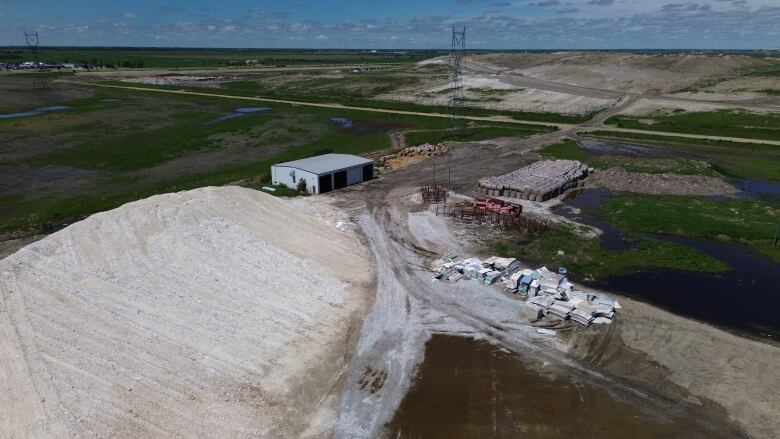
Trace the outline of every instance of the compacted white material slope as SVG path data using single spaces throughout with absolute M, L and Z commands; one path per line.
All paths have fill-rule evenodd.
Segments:
M 367 305 L 371 275 L 367 253 L 355 236 L 292 208 L 288 203 L 256 191 L 236 187 L 210 188 L 157 196 L 90 217 L 25 248 L 0 262 L 0 417 L 0 437 L 87 437 L 239 437 L 320 434 L 327 430 L 350 345 L 350 329 Z

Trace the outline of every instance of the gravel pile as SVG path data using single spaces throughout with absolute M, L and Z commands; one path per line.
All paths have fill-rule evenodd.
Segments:
M 622 168 L 611 168 L 593 173 L 588 180 L 589 184 L 620 192 L 627 192 L 654 195 L 689 195 L 712 196 L 729 196 L 738 194 L 739 190 L 727 182 L 719 178 L 701 175 L 686 175 L 666 173 L 660 174 L 641 173 L 629 172 Z
M 223 187 L 156 196 L 89 217 L 23 249 L 0 262 L 0 428 L 2 437 L 298 437 L 306 430 L 318 434 L 328 430 L 327 421 L 334 415 L 338 379 L 345 355 L 351 350 L 346 340 L 350 327 L 357 319 L 358 285 L 370 282 L 367 253 L 355 236 L 292 208 L 273 196 L 240 187 Z

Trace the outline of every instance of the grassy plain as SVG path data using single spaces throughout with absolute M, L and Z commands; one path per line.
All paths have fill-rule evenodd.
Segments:
M 609 118 L 605 123 L 622 128 L 639 129 L 694 134 L 769 140 L 780 140 L 780 114 L 776 113 L 759 114 L 741 110 L 719 110 L 717 111 L 691 112 L 659 112 L 643 116 L 625 115 L 619 115 Z M 646 120 L 652 120 L 652 123 L 642 123 Z
M 526 137 L 537 134 L 549 132 L 554 130 L 551 128 L 527 125 L 505 124 L 481 123 L 471 126 L 462 129 L 453 131 L 437 130 L 414 131 L 405 135 L 407 145 L 419 145 L 425 143 L 429 143 L 433 144 L 445 141 L 453 140 L 462 141 L 478 141 L 501 137 Z
M 603 169 L 619 167 L 631 172 L 636 172 L 656 174 L 661 173 L 669 173 L 689 175 L 718 175 L 717 171 L 705 161 L 681 157 L 659 158 L 612 155 L 599 155 L 591 153 L 577 145 L 574 141 L 568 140 L 555 144 L 549 145 L 539 151 L 540 155 L 558 159 L 578 160 L 596 169 Z
M 219 89 L 192 86 L 168 85 L 143 85 L 135 86 L 151 89 L 183 90 L 201 93 L 210 93 L 226 95 L 290 100 L 295 101 L 321 103 L 332 103 L 350 106 L 427 113 L 441 113 L 446 114 L 451 111 L 450 107 L 438 105 L 422 105 L 411 102 L 378 100 L 370 97 L 365 98 L 347 97 L 336 88 L 331 93 L 314 95 L 301 90 L 280 94 L 270 91 L 264 86 L 259 86 L 250 81 L 240 81 L 244 84 L 240 86 L 227 85 Z M 486 109 L 482 108 L 463 107 L 458 109 L 458 114 L 464 116 L 488 117 L 497 116 L 523 121 L 528 121 L 567 124 L 577 124 L 582 123 L 590 119 L 593 115 L 578 115 L 549 112 L 530 112 Z M 105 81 L 106 85 L 128 86 L 127 82 Z
M 704 159 L 711 163 L 718 172 L 732 177 L 764 179 L 775 181 L 780 181 L 780 150 L 777 146 L 760 144 L 685 138 L 636 133 L 595 131 L 587 133 L 587 137 L 634 141 L 660 147 L 690 157 Z
M 404 128 L 432 132 L 442 129 L 442 119 L 422 116 L 372 113 L 363 111 L 307 107 L 283 104 L 268 105 L 271 110 L 218 121 L 219 117 L 231 114 L 237 108 L 247 106 L 247 101 L 84 87 L 87 93 L 71 100 L 46 102 L 70 106 L 68 110 L 25 118 L 0 120 L 0 219 L 0 231 L 32 233 L 134 200 L 160 193 L 245 181 L 259 186 L 266 180 L 271 164 L 329 152 L 360 154 L 390 148 L 390 132 Z M 527 135 L 548 131 L 545 127 L 527 126 L 511 130 L 512 135 Z M 353 120 L 353 128 L 343 128 L 331 121 L 330 117 L 345 117 Z M 52 84 L 51 96 L 59 96 L 57 87 L 81 88 L 68 84 Z M 497 134 L 510 133 L 504 127 L 495 127 Z M 480 133 L 489 133 L 490 128 L 482 128 Z
M 619 228 L 630 231 L 658 233 L 700 239 L 715 239 L 746 244 L 766 255 L 775 261 L 780 263 L 780 247 L 772 247 L 773 241 L 780 219 L 780 204 L 762 200 L 743 199 L 713 200 L 696 197 L 678 196 L 625 196 L 612 197 L 605 204 L 604 209 L 610 220 Z
M 562 266 L 580 275 L 593 278 L 601 278 L 618 275 L 645 268 L 665 268 L 689 271 L 712 272 L 727 270 L 727 265 L 698 250 L 671 242 L 645 238 L 635 238 L 634 247 L 625 251 L 614 251 L 604 248 L 599 239 L 584 237 L 573 227 L 563 225 L 545 235 L 528 239 L 516 236 L 496 242 L 492 246 L 491 250 L 499 255 L 517 257 L 532 263 L 545 264 L 552 268 Z M 559 250 L 564 251 L 563 255 L 558 254 Z

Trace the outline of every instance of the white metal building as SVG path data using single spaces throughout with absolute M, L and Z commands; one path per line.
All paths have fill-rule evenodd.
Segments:
M 374 179 L 374 168 L 372 160 L 353 155 L 343 154 L 326 154 L 318 156 L 272 165 L 272 182 L 276 185 L 283 185 L 295 189 L 301 179 L 305 179 L 308 192 L 316 194 L 324 193 L 350 185 Z

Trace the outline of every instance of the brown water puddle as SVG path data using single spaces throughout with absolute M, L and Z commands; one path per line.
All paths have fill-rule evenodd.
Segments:
M 661 404 L 657 400 L 629 401 L 595 385 L 570 376 L 556 376 L 540 373 L 522 362 L 516 355 L 504 352 L 488 343 L 460 337 L 434 336 L 426 345 L 425 357 L 410 391 L 403 400 L 393 420 L 386 425 L 385 431 L 390 438 L 629 438 L 708 438 L 731 437 L 738 433 L 727 424 L 722 425 L 677 404 Z

